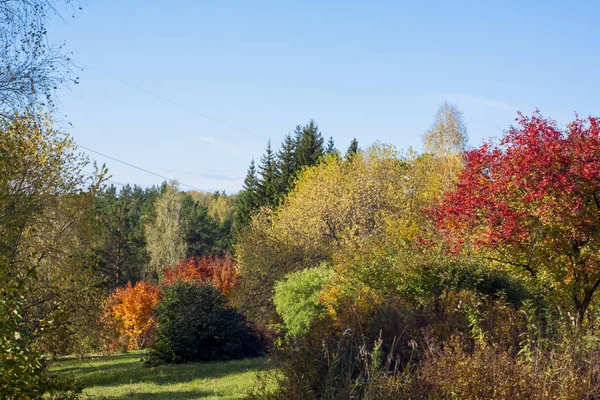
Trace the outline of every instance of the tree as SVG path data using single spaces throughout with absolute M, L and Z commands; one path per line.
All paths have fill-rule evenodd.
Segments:
M 279 194 L 279 190 L 278 183 L 280 174 L 278 170 L 275 155 L 272 149 L 270 139 L 267 143 L 267 147 L 264 155 L 261 159 L 261 164 L 259 167 L 259 186 L 260 202 L 261 206 L 274 206 L 278 200 Z
M 488 252 L 488 258 L 521 272 L 542 286 L 547 285 L 555 291 L 566 293 L 582 322 L 589 305 L 600 284 L 600 221 L 597 217 L 600 210 L 600 121 L 596 118 L 576 119 L 563 130 L 559 129 L 556 123 L 537 112 L 530 118 L 519 114 L 518 125 L 510 128 L 498 145 L 487 143 L 466 153 L 464 167 L 455 190 L 445 196 L 436 211 L 437 225 L 445 230 L 456 245 L 471 244 Z
M 326 154 L 331 154 L 336 153 L 338 152 L 336 148 L 335 149 L 335 144 L 332 136 L 330 136 L 328 141 L 327 144 L 325 151 Z
M 277 165 L 280 172 L 279 181 L 279 201 L 292 187 L 298 169 L 295 158 L 295 149 L 296 145 L 295 141 L 289 133 L 284 138 L 281 148 L 277 156 Z
M 178 187 L 176 182 L 170 182 L 164 189 L 161 195 L 156 201 L 155 208 L 155 219 L 146 225 L 146 233 L 147 247 L 150 257 L 150 261 L 146 269 L 145 274 L 152 279 L 157 280 L 161 278 L 163 270 L 179 262 L 186 254 L 185 231 L 182 222 L 182 203 L 183 195 L 179 192 Z
M 9 120 L 14 111 L 23 110 L 28 107 L 36 108 L 54 105 L 53 94 L 58 85 L 71 81 L 76 83 L 77 79 L 72 76 L 69 57 L 62 53 L 62 48 L 50 45 L 47 36 L 48 19 L 52 14 L 59 14 L 54 6 L 57 2 L 52 0 L 10 0 L 0 2 L 0 65 L 0 117 Z M 61 2 L 73 6 L 80 3 L 76 0 L 65 0 Z
M 303 127 L 298 125 L 295 132 L 296 136 L 295 141 L 296 144 L 295 153 L 296 164 L 301 167 L 316 165 L 321 159 L 324 154 L 323 143 L 323 137 L 315 121 L 311 119 L 308 124 Z
M 346 152 L 345 159 L 348 161 L 352 161 L 355 155 L 359 152 L 359 148 L 357 139 L 353 138 Z
M 348 249 L 359 248 L 369 242 L 375 234 L 384 232 L 388 225 L 387 218 L 393 219 L 406 208 L 407 184 L 404 178 L 407 168 L 393 148 L 380 145 L 356 156 L 355 162 L 348 163 L 334 156 L 325 157 L 322 163 L 302 171 L 293 190 L 289 193 L 282 205 L 276 210 L 263 210 L 254 217 L 244 235 L 239 237 L 235 247 L 241 278 L 239 293 L 236 299 L 245 312 L 263 322 L 268 322 L 274 311 L 272 300 L 274 283 L 289 273 L 315 266 L 324 261 L 329 261 Z
M 127 339 L 128 343 L 128 349 L 142 349 L 148 346 L 154 338 L 156 327 L 156 321 L 153 311 L 161 297 L 161 291 L 159 286 L 143 281 L 141 281 L 133 285 L 129 282 L 125 287 L 121 287 L 116 289 L 107 300 L 106 304 L 107 312 L 111 321 L 115 324 L 120 334 L 124 335 Z
M 423 147 L 425 152 L 440 156 L 445 156 L 453 154 L 461 154 L 464 150 L 468 140 L 466 129 L 463 119 L 462 113 L 457 106 L 445 102 L 439 106 L 433 124 L 423 137 Z
M 260 207 L 259 183 L 256 172 L 255 162 L 252 160 L 245 178 L 242 190 L 239 195 L 235 218 L 234 229 L 238 232 L 244 227 L 248 225 L 252 217 Z
M 80 301 L 84 295 L 94 298 L 93 282 L 82 254 L 85 243 L 85 224 L 93 195 L 103 179 L 105 170 L 97 170 L 97 175 L 86 177 L 82 172 L 88 163 L 87 159 L 76 152 L 76 146 L 69 137 L 53 129 L 50 119 L 26 115 L 14 115 L 10 121 L 0 120 L 0 211 L 0 274 L 0 391 L 9 398 L 19 396 L 42 397 L 44 393 L 53 390 L 53 382 L 46 373 L 44 356 L 39 346 L 47 337 L 47 329 L 63 320 L 53 318 L 64 309 L 71 315 L 93 315 L 94 309 L 89 303 Z

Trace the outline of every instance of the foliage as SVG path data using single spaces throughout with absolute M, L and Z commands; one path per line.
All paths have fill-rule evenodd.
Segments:
M 287 275 L 284 280 L 278 282 L 275 286 L 274 304 L 278 314 L 282 318 L 287 333 L 292 337 L 304 334 L 307 332 L 314 320 L 318 318 L 325 310 L 324 306 L 317 303 L 318 298 L 322 288 L 331 278 L 332 274 L 331 268 L 325 263 L 320 266 L 299 271 Z
M 127 286 L 116 289 L 107 300 L 106 305 L 109 321 L 115 324 L 119 333 L 125 336 L 128 341 L 127 349 L 140 349 L 145 348 L 152 343 L 156 329 L 156 320 L 153 311 L 161 298 L 161 292 L 160 287 L 151 283 L 143 281 L 139 281 L 134 285 L 128 282 Z
M 178 281 L 163 288 L 163 299 L 158 304 L 155 311 L 158 324 L 156 338 L 149 350 L 146 362 L 149 366 L 165 363 L 180 363 L 184 362 L 235 359 L 256 356 L 263 351 L 261 338 L 248 326 L 244 317 L 227 304 L 227 300 L 214 286 L 192 281 L 184 282 Z
M 91 197 L 102 179 L 103 171 L 97 171 L 101 176 L 85 177 L 80 173 L 88 161 L 77 153 L 71 139 L 52 128 L 51 120 L 33 115 L 15 115 L 10 121 L 4 120 L 0 123 L 0 209 L 4 210 L 0 215 L 0 284 L 2 291 L 0 314 L 2 334 L 2 356 L 0 360 L 4 393 L 17 393 L 24 398 L 57 389 L 59 384 L 47 376 L 40 347 L 56 330 L 50 328 L 62 329 L 66 326 L 73 327 L 74 317 L 82 321 L 94 320 L 98 297 L 93 288 L 93 278 L 80 256 L 83 248 L 81 239 L 85 237 L 85 221 L 88 214 Z M 79 302 L 83 296 L 92 301 L 88 302 Z
M 461 154 L 465 149 L 468 139 L 462 113 L 457 106 L 444 102 L 438 109 L 431 127 L 425 134 L 423 138 L 423 147 L 425 152 L 430 154 L 441 155 Z
M 531 117 L 519 116 L 518 125 L 511 128 L 497 146 L 487 143 L 467 153 L 465 166 L 455 190 L 447 195 L 436 212 L 439 227 L 445 229 L 458 245 L 469 243 L 486 251 L 490 259 L 512 267 L 515 271 L 524 273 L 534 281 L 566 294 L 571 300 L 581 322 L 600 283 L 600 222 L 597 217 L 600 207 L 600 126 L 597 118 L 577 119 L 561 131 L 554 121 L 543 118 L 538 112 Z
M 138 186 L 124 186 L 119 193 L 113 185 L 98 192 L 95 198 L 95 220 L 94 227 L 96 242 L 93 251 L 97 261 L 97 271 L 108 287 L 112 288 L 123 285 L 129 281 L 135 282 L 141 278 L 142 270 L 150 259 L 146 250 L 146 241 L 144 227 L 153 209 L 153 202 L 159 194 L 159 189 L 155 187 L 144 189 Z
M 376 146 L 368 151 L 358 154 L 352 162 L 347 162 L 334 155 L 327 157 L 321 164 L 303 171 L 296 182 L 296 186 L 276 211 L 264 210 L 256 216 L 244 234 L 239 236 L 235 249 L 242 279 L 238 299 L 241 307 L 260 322 L 267 322 L 274 314 L 272 299 L 274 283 L 289 273 L 316 265 L 340 256 L 348 250 L 354 251 L 369 242 L 374 235 L 384 234 L 388 228 L 387 215 L 397 216 L 405 206 L 401 201 L 404 193 L 406 164 L 401 161 L 392 147 Z
M 185 230 L 183 223 L 182 202 L 183 196 L 179 191 L 176 182 L 172 182 L 165 186 L 160 196 L 156 201 L 155 206 L 155 218 L 146 225 L 146 237 L 147 249 L 150 259 L 148 264 L 144 273 L 146 277 L 156 281 L 160 279 L 164 270 L 173 265 L 186 256 Z
M 234 228 L 238 233 L 244 227 L 248 225 L 252 217 L 260 207 L 261 203 L 260 192 L 260 183 L 258 179 L 254 159 L 252 159 L 246 177 L 245 177 L 242 189 L 238 196 L 238 202 L 234 222 Z
M 180 261 L 177 265 L 165 271 L 162 283 L 164 285 L 169 285 L 179 280 L 186 281 L 197 281 L 205 284 L 209 283 L 213 285 L 226 297 L 230 297 L 233 289 L 238 283 L 239 278 L 235 262 L 228 253 L 222 257 L 211 256 L 197 257 L 190 257 L 189 259 Z

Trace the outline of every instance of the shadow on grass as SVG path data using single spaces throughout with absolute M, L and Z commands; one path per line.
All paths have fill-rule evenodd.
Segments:
M 176 391 L 165 393 L 160 393 L 140 392 L 114 396 L 104 396 L 97 399 L 100 400 L 116 400 L 137 399 L 141 400 L 156 399 L 183 400 L 200 399 L 206 397 L 215 396 L 214 392 L 199 390 L 192 390 L 190 391 Z
M 259 371 L 267 368 L 265 364 L 265 358 L 259 358 L 216 362 L 192 363 L 173 365 L 164 365 L 150 368 L 144 367 L 140 360 L 142 353 L 112 356 L 97 360 L 69 361 L 67 365 L 61 366 L 60 361 L 54 365 L 54 372 L 64 376 L 72 377 L 79 383 L 86 387 L 97 386 L 111 386 L 127 384 L 150 383 L 161 385 L 190 382 L 199 379 L 214 379 L 227 377 L 250 371 Z M 139 398 L 134 395 L 126 398 Z

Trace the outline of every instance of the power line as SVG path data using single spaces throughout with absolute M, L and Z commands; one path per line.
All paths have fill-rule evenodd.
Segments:
M 119 186 L 123 187 L 127 186 L 127 184 L 115 181 L 111 179 L 105 179 L 105 181 Z M 93 173 L 87 171 L 81 170 L 80 172 L 88 176 L 92 177 L 96 177 L 97 175 Z
M 79 61 L 76 62 L 86 68 L 93 70 L 103 75 L 128 86 L 171 104 L 175 106 L 203 117 L 217 123 L 221 124 L 230 128 L 264 140 L 268 140 L 267 139 L 247 130 L 218 119 L 206 114 L 193 109 L 157 94 L 126 81 L 102 71 L 96 68 Z
M 118 159 L 97 151 L 81 145 L 78 145 L 78 147 L 115 161 L 147 173 L 155 176 L 159 177 L 168 181 L 173 181 L 174 179 L 158 174 L 148 170 Z M 198 188 L 178 181 L 178 184 L 201 192 L 206 192 L 203 190 Z

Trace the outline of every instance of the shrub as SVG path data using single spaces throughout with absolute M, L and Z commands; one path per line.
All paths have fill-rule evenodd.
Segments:
M 297 336 L 306 333 L 312 323 L 326 308 L 317 302 L 322 286 L 331 279 L 332 271 L 324 262 L 318 267 L 306 269 L 289 274 L 286 278 L 275 285 L 274 303 L 278 314 L 283 320 L 287 333 L 291 336 Z
M 119 333 L 127 338 L 127 349 L 139 349 L 147 347 L 153 340 L 156 327 L 156 322 L 155 317 L 152 311 L 157 304 L 161 297 L 161 291 L 159 286 L 143 281 L 141 281 L 132 286 L 130 282 L 126 287 L 117 288 L 115 291 L 107 300 L 106 306 L 108 315 L 108 320 L 113 323 Z
M 227 298 L 213 286 L 194 281 L 178 281 L 163 288 L 163 299 L 158 303 L 155 312 L 158 324 L 155 340 L 149 350 L 145 365 L 151 366 L 166 363 L 179 363 L 193 361 L 201 361 L 235 359 L 260 355 L 263 350 L 262 340 L 248 324 L 243 316 L 227 304 Z

